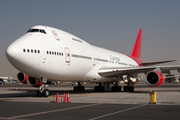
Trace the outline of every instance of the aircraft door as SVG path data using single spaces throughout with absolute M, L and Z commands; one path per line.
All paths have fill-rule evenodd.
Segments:
M 66 63 L 70 63 L 70 49 L 66 47 L 65 48 L 65 61 Z

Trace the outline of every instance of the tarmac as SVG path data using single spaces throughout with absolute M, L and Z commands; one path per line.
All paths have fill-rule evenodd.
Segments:
M 150 87 L 145 84 L 135 84 L 135 92 L 112 92 L 108 89 L 104 92 L 94 92 L 94 85 L 85 85 L 85 92 L 73 92 L 73 86 L 69 85 L 49 85 L 50 95 L 49 97 L 37 97 L 36 94 L 37 88 L 34 88 L 27 85 L 0 85 L 0 119 L 7 120 L 5 119 L 22 120 L 32 120 L 43 119 L 47 120 L 51 119 L 55 120 L 57 119 L 70 120 L 74 119 L 83 120 L 120 120 L 118 119 L 127 120 L 145 120 L 155 120 L 164 119 L 162 120 L 176 119 L 180 118 L 179 114 L 180 108 L 180 84 L 163 84 L 162 86 L 155 88 Z M 57 93 L 61 96 L 69 92 L 70 98 L 70 103 L 53 103 L 53 98 Z M 149 104 L 149 91 L 153 91 L 157 92 L 157 99 L 156 104 Z M 124 86 L 124 84 L 121 85 Z

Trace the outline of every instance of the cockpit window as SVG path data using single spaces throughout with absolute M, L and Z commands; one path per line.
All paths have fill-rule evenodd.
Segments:
M 45 30 L 41 29 L 29 29 L 27 32 L 27 33 L 32 32 L 40 32 L 46 34 Z
M 45 33 L 46 34 L 45 30 L 40 29 L 41 34 L 42 33 Z

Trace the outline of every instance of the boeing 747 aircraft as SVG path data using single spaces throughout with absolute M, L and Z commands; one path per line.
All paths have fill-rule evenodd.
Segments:
M 104 91 L 104 85 L 110 86 L 110 84 L 115 83 L 111 88 L 111 91 L 121 91 L 121 86 L 118 85 L 118 82 L 127 79 L 127 86 L 124 87 L 123 90 L 133 92 L 134 90 L 133 83 L 131 78 L 136 78 L 138 73 L 145 73 L 147 77 L 146 81 L 149 86 L 154 87 L 160 86 L 164 82 L 164 78 L 162 73 L 170 73 L 170 70 L 176 70 L 180 73 L 180 66 L 176 65 L 172 66 L 151 66 L 156 64 L 170 62 L 174 60 L 151 62 L 142 62 L 140 57 L 141 53 L 142 30 L 140 28 L 131 56 L 94 46 L 79 38 L 71 34 L 61 30 L 54 28 L 46 26 L 35 26 L 28 30 L 26 34 L 16 40 L 7 48 L 6 52 L 6 56 L 10 63 L 21 72 L 17 74 L 17 79 L 23 83 L 27 83 L 34 87 L 40 87 L 37 91 L 37 96 L 49 96 L 49 91 L 46 86 L 47 81 L 55 81 L 74 82 L 78 82 L 78 86 L 74 86 L 74 91 L 84 91 L 85 89 L 81 83 L 84 82 L 96 83 L 100 84 L 93 89 L 96 91 Z

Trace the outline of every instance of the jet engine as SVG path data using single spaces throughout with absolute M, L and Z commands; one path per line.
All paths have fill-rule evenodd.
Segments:
M 164 78 L 162 74 L 160 72 L 156 71 L 152 71 L 147 74 L 147 78 L 146 81 L 149 86 L 153 87 L 157 87 L 161 85 L 162 83 L 163 85 L 164 79 Z
M 34 78 L 29 76 L 27 81 L 29 85 L 31 85 L 33 87 L 40 87 L 41 85 L 41 79 Z
M 27 84 L 27 81 L 28 75 L 25 74 L 21 72 L 17 74 L 17 77 L 20 82 L 24 84 Z

